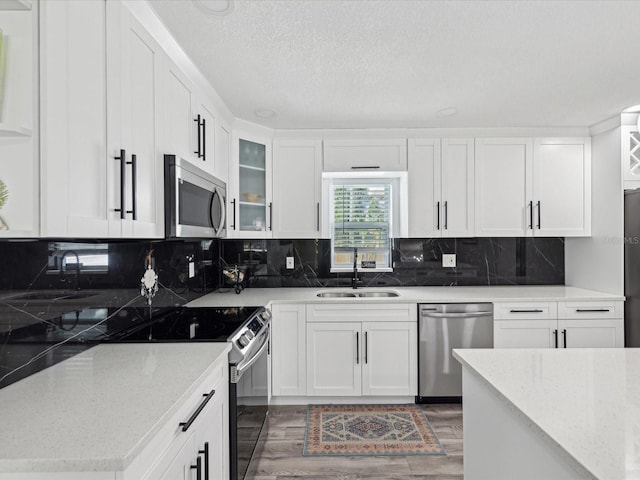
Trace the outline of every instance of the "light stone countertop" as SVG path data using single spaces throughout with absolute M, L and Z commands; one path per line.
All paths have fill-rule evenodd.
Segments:
M 486 286 L 474 287 L 454 286 L 452 287 L 377 287 L 358 288 L 356 292 L 371 291 L 395 291 L 399 293 L 399 297 L 383 298 L 318 298 L 316 294 L 321 291 L 354 291 L 349 288 L 311 288 L 307 287 L 289 288 L 249 288 L 236 295 L 232 289 L 226 289 L 211 293 L 188 303 L 187 307 L 217 307 L 264 306 L 270 303 L 357 303 L 368 302 L 391 303 L 446 303 L 455 302 L 464 303 L 487 302 L 524 302 L 547 301 L 580 301 L 584 300 L 609 301 L 624 301 L 624 296 L 564 286 Z
M 563 451 L 568 459 L 572 459 L 598 479 L 615 480 L 640 479 L 640 349 L 587 349 L 471 350 L 454 350 L 454 357 L 485 381 L 511 409 L 538 428 L 529 427 L 546 441 L 550 441 Z
M 99 345 L 0 390 L 0 472 L 122 471 L 128 466 L 206 376 L 213 363 L 228 353 L 230 346 L 226 343 L 198 343 L 120 344 Z

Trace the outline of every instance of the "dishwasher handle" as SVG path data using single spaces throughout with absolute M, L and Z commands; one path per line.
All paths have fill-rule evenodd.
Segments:
M 487 316 L 492 316 L 494 312 L 490 311 L 471 312 L 453 313 L 437 313 L 427 310 L 421 310 L 420 314 L 424 317 L 439 318 L 471 318 Z

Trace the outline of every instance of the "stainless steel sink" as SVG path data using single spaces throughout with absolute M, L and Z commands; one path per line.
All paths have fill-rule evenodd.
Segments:
M 353 293 L 347 292 L 320 292 L 316 295 L 321 298 L 354 298 L 358 297 L 358 295 Z
M 366 292 L 359 292 L 358 295 L 360 297 L 397 297 L 400 295 L 396 292 L 388 291 L 373 291 L 369 292 L 365 291 Z
M 392 291 L 356 291 L 322 291 L 317 293 L 317 296 L 321 298 L 384 298 L 397 297 L 400 295 L 396 292 Z

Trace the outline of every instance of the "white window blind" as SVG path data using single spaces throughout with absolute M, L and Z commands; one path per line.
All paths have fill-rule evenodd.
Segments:
M 358 258 L 360 262 L 364 260 L 376 261 L 376 268 L 390 268 L 390 254 L 392 185 L 388 182 L 382 183 L 362 183 L 334 184 L 332 193 L 333 207 L 333 226 L 332 230 L 333 252 L 333 268 L 352 268 L 353 262 L 353 249 L 358 247 Z

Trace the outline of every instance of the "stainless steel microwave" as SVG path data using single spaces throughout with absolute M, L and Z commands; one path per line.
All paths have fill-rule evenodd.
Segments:
M 164 156 L 165 166 L 165 238 L 203 238 L 224 237 L 226 233 L 226 183 L 214 177 L 181 158 L 168 154 Z

